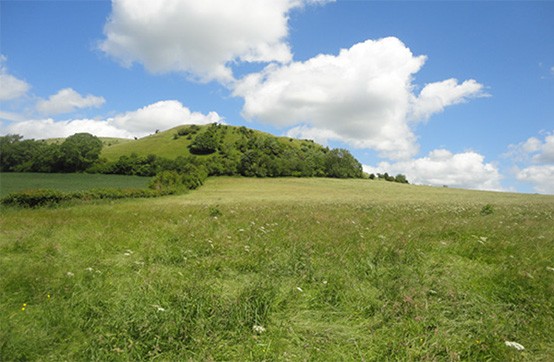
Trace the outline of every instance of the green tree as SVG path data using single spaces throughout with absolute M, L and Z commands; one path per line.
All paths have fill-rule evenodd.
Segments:
M 352 156 L 348 150 L 342 149 L 333 149 L 326 153 L 325 162 L 325 172 L 328 177 L 343 178 L 361 178 L 363 174 L 362 165 Z
M 60 148 L 65 173 L 66 172 L 79 172 L 85 170 L 98 160 L 102 149 L 102 142 L 99 138 L 88 133 L 77 133 L 67 138 L 62 144 Z

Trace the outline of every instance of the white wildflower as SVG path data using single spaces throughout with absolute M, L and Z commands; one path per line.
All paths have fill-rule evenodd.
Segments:
M 526 349 L 524 347 L 524 346 L 516 342 L 510 341 L 505 341 L 505 345 L 509 347 L 511 347 L 517 349 L 519 351 Z
M 70 272 L 68 272 L 66 273 L 67 277 L 74 277 L 74 273 Z
M 151 305 L 156 308 L 158 312 L 165 312 L 165 308 L 164 308 L 159 305 Z
M 264 326 L 258 325 L 254 325 L 252 328 L 255 333 L 260 334 L 266 331 L 266 328 L 262 327 Z
M 298 287 L 295 288 L 300 292 L 303 292 L 302 288 Z
M 93 272 L 93 268 L 91 267 L 87 267 L 85 270 L 89 272 Z

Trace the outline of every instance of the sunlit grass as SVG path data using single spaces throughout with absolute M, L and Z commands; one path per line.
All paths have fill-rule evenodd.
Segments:
M 0 229 L 0 355 L 3 360 L 286 360 L 411 360 L 416 361 L 551 360 L 554 352 L 554 198 L 545 196 L 490 193 L 419 187 L 364 180 L 210 178 L 204 187 L 187 195 L 147 200 L 132 200 L 31 210 L 3 208 Z M 515 342 L 526 349 L 520 350 L 505 342 Z M 485 205 L 491 205 L 491 213 L 481 213 Z

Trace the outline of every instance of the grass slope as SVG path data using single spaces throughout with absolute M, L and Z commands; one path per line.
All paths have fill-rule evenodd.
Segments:
M 365 180 L 213 178 L 200 189 L 182 196 L 33 210 L 3 209 L 0 221 L 0 355 L 2 360 L 274 360 L 457 361 L 462 360 L 545 361 L 554 359 L 554 197 L 421 187 Z M 526 347 L 522 352 L 504 344 L 512 340 Z
M 109 161 L 116 161 L 119 157 L 135 153 L 140 156 L 146 156 L 150 154 L 170 159 L 174 159 L 180 156 L 190 156 L 189 147 L 196 134 L 189 138 L 185 136 L 175 139 L 174 136 L 180 129 L 189 127 L 191 126 L 180 126 L 164 131 L 159 132 L 137 140 L 131 140 L 127 142 L 114 143 L 103 148 L 101 156 L 105 158 Z M 222 125 L 221 127 L 227 129 L 223 141 L 225 145 L 231 148 L 235 148 L 235 142 L 241 138 L 240 131 L 240 127 Z M 255 135 L 267 138 L 274 138 L 282 142 L 290 143 L 298 147 L 309 142 L 309 141 L 293 139 L 286 137 L 277 137 L 260 131 L 248 129 Z M 205 132 L 210 125 L 200 126 L 199 134 Z
M 69 174 L 26 173 L 13 173 L 0 173 L 0 198 L 8 194 L 14 192 L 35 189 L 52 189 L 62 191 L 80 191 L 98 188 L 147 188 L 150 178 L 146 177 L 117 175 L 87 174 L 79 174 L 75 173 Z

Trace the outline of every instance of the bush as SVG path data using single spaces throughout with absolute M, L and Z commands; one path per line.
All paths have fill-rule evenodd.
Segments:
M 64 201 L 75 200 L 81 200 L 85 201 L 107 199 L 111 200 L 128 198 L 146 198 L 162 196 L 174 193 L 173 190 L 132 189 L 96 189 L 73 192 L 63 192 L 55 190 L 43 189 L 32 190 L 12 193 L 0 200 L 1 204 L 9 206 L 31 207 L 52 206 Z
M 60 191 L 44 189 L 37 189 L 35 190 L 31 190 L 11 193 L 2 199 L 1 202 L 4 205 L 28 207 L 35 207 L 53 205 L 70 198 L 68 194 Z

